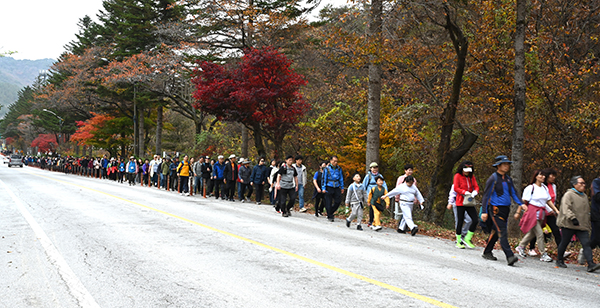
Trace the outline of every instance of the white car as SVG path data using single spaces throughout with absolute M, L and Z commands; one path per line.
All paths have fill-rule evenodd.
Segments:
M 23 163 L 23 159 L 20 155 L 12 154 L 10 157 L 9 164 L 8 162 L 8 167 L 14 166 L 18 166 L 22 168 L 24 164 Z
M 4 164 L 8 164 L 10 160 L 9 159 L 9 158 L 3 155 L 0 155 L 0 159 L 2 160 Z

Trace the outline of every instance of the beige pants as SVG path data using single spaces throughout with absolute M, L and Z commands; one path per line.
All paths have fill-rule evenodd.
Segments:
M 545 246 L 544 233 L 542 229 L 542 225 L 543 221 L 542 220 L 538 220 L 536 225 L 524 236 L 519 245 L 519 246 L 524 247 L 535 237 L 540 253 L 545 253 Z

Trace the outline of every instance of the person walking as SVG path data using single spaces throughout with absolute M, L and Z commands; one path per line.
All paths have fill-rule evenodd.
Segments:
M 276 191 L 275 186 L 277 178 L 277 173 L 279 170 L 279 166 L 277 160 L 273 159 L 271 162 L 270 170 L 268 180 L 270 186 L 269 188 L 269 192 L 270 202 L 276 209 L 280 208 L 278 206 L 278 202 L 276 199 Z
M 338 164 L 338 156 L 332 156 L 330 160 L 330 165 L 326 167 L 324 171 L 324 188 L 326 204 L 327 217 L 330 222 L 334 222 L 335 213 L 339 207 L 341 203 L 342 194 L 344 193 L 344 184 L 343 173 L 342 169 Z
M 363 188 L 367 193 L 371 191 L 373 187 L 377 187 L 376 178 L 379 174 L 379 167 L 376 162 L 372 162 L 369 166 L 369 170 L 366 174 L 363 183 Z M 374 218 L 373 208 L 369 206 L 369 217 L 368 226 L 372 225 Z M 383 187 L 388 190 L 387 184 L 384 180 Z
M 160 180 L 162 188 L 163 188 L 168 191 L 170 188 L 170 169 L 171 161 L 170 157 L 167 156 L 163 161 L 160 168 L 161 170 L 161 180 Z
M 181 191 L 181 195 L 189 196 L 189 178 L 191 169 L 188 155 L 184 155 L 183 159 L 180 163 L 177 168 L 177 175 L 179 178 L 180 183 L 181 187 L 180 186 Z
M 149 182 L 149 160 L 147 159 L 146 158 L 142 166 L 142 174 L 141 185 L 143 186 L 148 184 Z
M 473 249 L 475 246 L 471 241 L 477 226 L 478 219 L 474 199 L 479 192 L 479 187 L 476 179 L 474 175 L 473 163 L 469 161 L 465 161 L 460 164 L 454 177 L 453 184 L 454 190 L 457 194 L 456 201 L 456 205 L 457 213 L 455 235 L 456 233 L 456 247 L 464 250 L 465 246 Z M 466 211 L 472 222 L 466 236 L 462 239 L 462 227 Z
M 556 265 L 561 268 L 567 267 L 563 260 L 565 251 L 571 239 L 574 235 L 578 238 L 582 246 L 584 256 L 588 265 L 587 272 L 593 272 L 600 269 L 600 265 L 593 262 L 592 248 L 590 246 L 590 240 L 589 233 L 591 230 L 591 221 L 590 206 L 587 195 L 585 193 L 585 180 L 580 176 L 574 176 L 570 181 L 572 188 L 568 190 L 563 196 L 561 200 L 561 207 L 558 216 L 557 223 L 562 232 L 562 241 L 558 248 Z
M 174 157 L 172 160 L 170 166 L 169 164 L 170 171 L 169 175 L 170 179 L 169 179 L 171 187 L 169 188 L 173 191 L 179 192 L 178 178 L 177 173 L 177 168 L 179 165 L 178 157 Z
M 398 196 L 398 197 L 403 215 L 398 227 L 399 233 L 405 233 L 405 229 L 407 226 L 411 233 L 411 236 L 415 236 L 419 229 L 412 219 L 412 213 L 413 207 L 417 202 L 422 207 L 424 199 L 421 193 L 415 184 L 414 176 L 410 175 L 404 179 L 403 183 L 395 188 L 384 196 L 384 198 L 388 198 Z
M 454 189 L 454 185 L 452 185 L 452 186 L 449 193 L 447 209 L 452 209 L 453 211 L 454 216 L 455 220 L 455 228 L 457 227 L 458 215 L 457 217 L 456 200 L 457 194 L 455 190 Z M 461 236 L 464 238 L 467 234 L 472 223 L 471 219 L 469 215 L 465 215 L 464 218 L 463 226 L 461 230 Z
M 251 162 L 245 158 L 239 169 L 238 177 L 240 182 L 241 188 L 241 193 L 239 194 L 239 198 L 242 203 L 249 202 L 252 194 L 252 190 L 251 181 L 252 171 L 249 166 Z M 243 195 L 246 194 L 246 196 Z
M 504 155 L 500 155 L 495 158 L 495 163 L 491 166 L 496 167 L 496 172 L 487 179 L 482 202 L 481 215 L 481 219 L 484 223 L 491 219 L 490 224 L 484 225 L 491 230 L 482 258 L 489 260 L 497 260 L 492 251 L 499 238 L 501 247 L 505 255 L 509 266 L 514 265 L 518 260 L 511 249 L 508 239 L 507 225 L 511 202 L 511 199 L 525 209 L 520 199 L 517 195 L 511 178 L 507 174 L 509 171 L 512 162 Z
M 313 183 L 315 190 L 313 195 L 313 199 L 315 199 L 315 216 L 318 217 L 323 215 L 323 210 L 325 207 L 325 194 L 323 191 L 324 187 L 323 176 L 323 171 L 327 166 L 327 162 L 321 162 L 319 170 L 315 174 L 313 178 Z
M 236 185 L 238 178 L 238 165 L 235 161 L 236 157 L 233 153 L 229 158 L 230 162 L 225 165 L 224 174 L 224 178 L 226 187 L 225 192 L 226 190 L 226 196 L 227 200 L 232 201 L 236 201 L 234 200 Z
M 251 174 L 250 183 L 256 192 L 256 204 L 260 205 L 261 204 L 264 192 L 264 186 L 267 181 L 269 169 L 265 164 L 265 158 L 261 157 L 259 160 L 259 164 L 254 167 Z
M 119 183 L 123 183 L 124 181 L 125 169 L 126 171 L 124 159 L 120 158 L 118 160 L 118 179 Z
M 138 172 L 138 166 L 135 160 L 135 156 L 131 156 L 128 163 L 127 162 L 126 170 L 127 170 L 129 186 L 135 185 L 135 179 Z
M 307 177 L 306 166 L 302 164 L 304 158 L 300 155 L 295 156 L 295 162 L 293 166 L 296 170 L 298 174 L 298 189 L 297 189 L 299 204 L 299 212 L 306 212 L 307 208 L 305 208 L 304 195 L 304 190 L 307 181 Z
M 214 184 L 212 180 L 212 166 L 214 165 L 215 161 L 210 159 L 207 155 L 204 162 L 202 165 L 202 171 L 201 175 L 203 183 L 202 186 L 204 190 L 202 193 L 203 193 L 206 198 L 206 195 L 210 195 L 214 186 Z
M 600 177 L 596 177 L 592 182 L 592 186 L 591 193 L 592 194 L 591 201 L 590 215 L 591 231 L 590 247 L 592 250 L 596 248 L 600 248 Z M 578 260 L 579 264 L 584 264 L 584 252 L 582 248 L 579 253 Z
M 365 204 L 369 204 L 369 202 L 366 191 L 365 191 L 361 182 L 361 178 L 360 174 L 356 173 L 353 178 L 353 183 L 348 186 L 345 203 L 347 207 L 351 207 L 351 214 L 346 220 L 346 225 L 349 229 L 351 223 L 355 218 L 357 221 L 357 230 L 363 230 L 361 224 L 363 216 L 363 208 Z
M 282 166 L 277 173 L 276 187 L 279 200 L 279 208 L 281 211 L 283 217 L 288 217 L 292 215 L 290 211 L 293 206 L 295 202 L 295 194 L 298 189 L 298 177 L 297 170 L 292 166 L 294 159 L 293 155 L 286 158 L 286 163 L 282 165 Z M 287 204 L 285 203 L 287 198 Z
M 546 224 L 546 218 L 549 213 L 559 213 L 550 199 L 552 199 L 545 184 L 545 176 L 541 170 L 536 170 L 533 174 L 531 182 L 523 191 L 522 199 L 525 204 L 526 211 L 523 217 L 520 221 L 521 230 L 525 235 L 520 242 L 516 249 L 520 256 L 524 258 L 527 256 L 525 249 L 527 244 L 531 241 L 532 238 L 537 238 L 538 249 L 542 255 L 540 261 L 549 262 L 553 261 L 551 257 L 546 253 L 545 246 L 545 242 L 543 228 Z M 515 219 L 519 219 L 520 214 L 518 211 L 515 215 Z
M 556 170 L 552 168 L 542 170 L 542 172 L 545 176 L 545 184 L 547 188 L 553 204 L 556 209 L 558 206 L 556 202 L 557 198 L 557 188 L 555 183 L 557 174 Z M 560 231 L 556 223 L 557 219 L 557 215 L 554 211 L 549 213 L 546 217 L 546 225 L 550 230 L 550 235 L 553 236 L 557 247 L 560 245 L 562 238 Z M 530 249 L 527 254 L 530 256 L 538 256 L 534 249 L 536 245 L 536 238 L 533 238 L 529 244 Z M 571 254 L 570 252 L 566 252 L 565 257 Z
M 214 188 L 215 192 L 214 195 L 216 199 L 223 198 L 221 199 L 226 199 L 226 191 L 224 187 L 224 171 L 226 166 L 224 160 L 224 156 L 218 155 L 218 160 L 213 166 L 212 177 L 214 181 Z

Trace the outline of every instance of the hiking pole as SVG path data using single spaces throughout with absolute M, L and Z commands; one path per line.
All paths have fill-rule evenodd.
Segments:
M 178 193 L 181 193 L 181 180 L 180 175 L 177 175 L 178 179 L 177 177 L 178 191 Z

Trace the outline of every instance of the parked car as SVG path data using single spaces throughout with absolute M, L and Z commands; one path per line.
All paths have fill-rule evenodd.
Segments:
M 0 155 L 0 159 L 2 159 L 4 163 L 4 164 L 8 164 L 10 159 L 7 157 L 3 155 Z
M 22 168 L 24 164 L 23 163 L 23 158 L 19 155 L 12 154 L 14 155 L 10 155 L 9 164 L 8 162 L 8 167 L 14 166 L 18 166 Z

